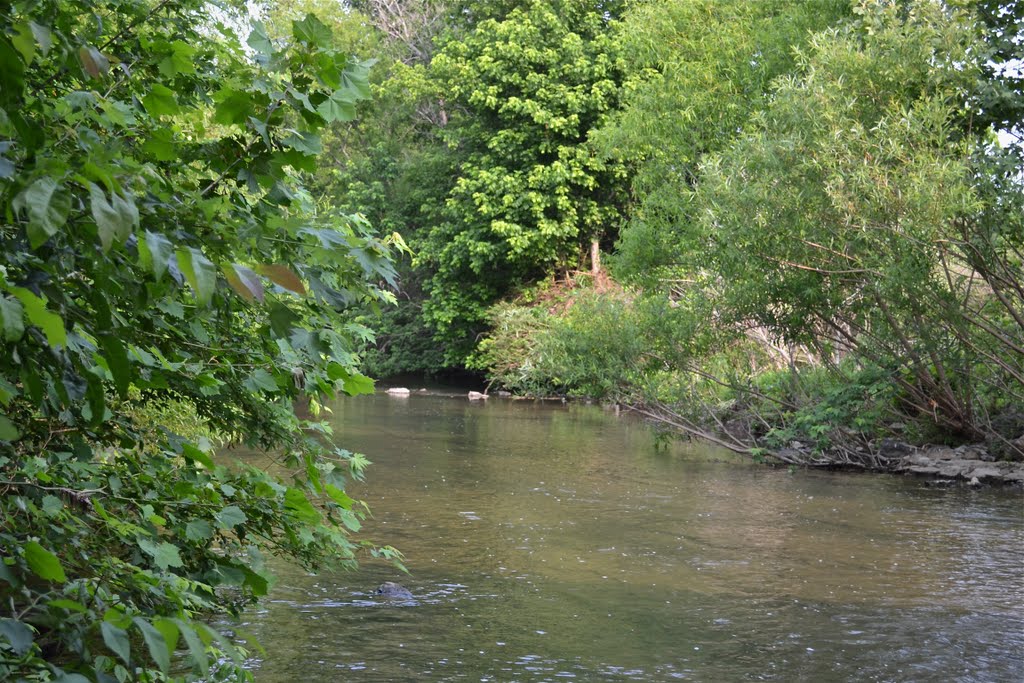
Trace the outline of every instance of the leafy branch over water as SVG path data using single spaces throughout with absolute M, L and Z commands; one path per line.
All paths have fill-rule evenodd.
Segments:
M 315 204 L 302 185 L 302 173 L 314 168 L 324 127 L 354 118 L 356 102 L 368 96 L 368 65 L 334 49 L 330 30 L 312 15 L 293 22 L 289 41 L 273 41 L 258 24 L 245 45 L 198 0 L 163 2 L 42 0 L 19 3 L 0 11 L 0 230 L 0 333 L 5 346 L 0 358 L 0 603 L 0 678 L 45 681 L 247 678 L 240 651 L 201 619 L 211 612 L 236 612 L 268 590 L 267 554 L 283 555 L 312 568 L 328 561 L 352 567 L 361 548 L 394 559 L 395 551 L 354 541 L 365 508 L 345 494 L 345 482 L 362 476 L 365 458 L 332 445 L 328 426 L 295 417 L 293 400 L 372 391 L 373 382 L 359 373 L 354 348 L 371 333 L 346 314 L 347 306 L 391 301 L 381 283 L 392 281 L 391 242 L 377 238 L 364 219 Z M 276 451 L 290 476 L 283 479 L 252 467 L 213 462 L 210 434 Z

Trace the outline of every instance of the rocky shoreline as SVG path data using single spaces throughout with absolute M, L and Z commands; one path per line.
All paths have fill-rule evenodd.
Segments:
M 946 446 L 906 447 L 907 453 L 897 460 L 893 470 L 895 472 L 929 478 L 937 482 L 954 483 L 965 483 L 969 485 L 1011 485 L 1020 487 L 1024 486 L 1024 462 L 997 461 L 983 445 L 966 445 L 954 448 Z

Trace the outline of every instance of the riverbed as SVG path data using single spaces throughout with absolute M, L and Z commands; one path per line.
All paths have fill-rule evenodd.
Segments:
M 348 398 L 331 405 L 337 441 L 373 461 L 366 480 L 349 490 L 373 509 L 363 535 L 403 550 L 410 575 L 371 559 L 359 572 L 310 575 L 283 564 L 271 594 L 242 624 L 266 649 L 250 662 L 258 683 L 352 681 L 1024 681 L 1024 501 L 1019 490 L 936 489 L 910 478 L 767 468 L 700 445 L 665 444 L 646 423 L 593 406 L 506 400 L 468 401 L 463 394 L 415 393 L 407 397 L 377 395 Z M 397 580 L 414 592 L 414 601 L 385 601 L 372 594 L 376 584 Z

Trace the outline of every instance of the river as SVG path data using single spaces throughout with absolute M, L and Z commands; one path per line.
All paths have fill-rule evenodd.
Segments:
M 266 649 L 251 661 L 257 683 L 360 681 L 986 681 L 1024 681 L 1024 498 L 1019 491 L 929 488 L 920 479 L 777 469 L 748 464 L 698 445 L 659 447 L 650 426 L 597 407 L 491 399 L 481 403 L 439 393 L 398 398 L 378 393 L 332 404 L 337 441 L 374 461 L 365 481 L 349 490 L 372 506 L 363 534 L 404 551 L 410 576 L 369 559 L 358 572 L 308 574 L 284 565 L 272 593 L 242 624 Z M 401 581 L 417 598 L 405 603 L 373 599 L 372 589 L 385 580 Z

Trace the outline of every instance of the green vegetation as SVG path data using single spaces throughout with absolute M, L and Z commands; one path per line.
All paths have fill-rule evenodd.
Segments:
M 0 201 L 5 220 L 0 230 L 0 320 L 5 352 L 0 355 L 0 598 L 0 679 L 31 681 L 220 680 L 248 678 L 241 649 L 205 621 L 213 613 L 234 613 L 268 591 L 267 555 L 286 556 L 311 568 L 326 563 L 352 567 L 360 550 L 395 557 L 349 536 L 360 529 L 361 507 L 344 492 L 345 481 L 362 475 L 367 459 L 332 444 L 327 426 L 295 417 L 293 400 L 372 391 L 373 383 L 356 368 L 356 346 L 371 336 L 348 309 L 353 305 L 394 300 L 381 286 L 394 278 L 389 245 L 374 236 L 363 217 L 338 213 L 304 189 L 301 178 L 314 167 L 322 129 L 355 115 L 355 103 L 369 95 L 366 65 L 334 48 L 330 29 L 311 15 L 291 21 L 288 39 L 272 40 L 259 24 L 242 45 L 228 25 L 242 25 L 239 17 L 209 18 L 204 2 L 48 0 L 7 5 L 0 15 Z M 213 457 L 211 440 L 219 437 L 275 452 L 284 479 L 249 465 L 225 465 Z
M 334 444 L 327 426 L 295 416 L 334 394 L 372 392 L 361 358 L 376 372 L 475 370 L 519 394 L 580 396 L 627 403 L 676 430 L 791 463 L 885 467 L 876 446 L 885 436 L 920 441 L 985 441 L 1002 457 L 1024 457 L 1024 206 L 1021 75 L 1023 7 L 1018 0 L 667 0 L 605 1 L 305 0 L 265 6 L 266 24 L 253 23 L 241 0 L 210 7 L 199 0 L 19 0 L 0 9 L 0 337 L 0 541 L 0 676 L 28 682 L 246 678 L 239 649 L 203 621 L 210 614 L 235 612 L 267 591 L 266 555 L 352 567 L 360 550 L 394 559 L 396 552 L 357 540 L 362 508 L 344 492 L 345 481 L 361 476 L 367 460 Z M 213 460 L 214 445 L 239 442 L 275 453 L 284 476 Z M 1002 149 L 996 131 L 1016 141 Z
M 934 3 L 856 3 L 853 17 L 814 34 L 767 97 L 750 95 L 766 85 L 760 61 L 735 56 L 766 53 L 775 31 L 787 41 L 791 27 L 809 25 L 808 4 L 762 16 L 748 4 L 666 3 L 686 19 L 671 50 L 651 32 L 645 6 L 625 20 L 632 37 L 660 47 L 653 74 L 598 139 L 605 150 L 635 144 L 644 160 L 636 177 L 640 203 L 621 239 L 615 274 L 642 287 L 623 300 L 545 319 L 528 342 L 518 341 L 531 386 L 641 403 L 645 412 L 684 431 L 748 452 L 783 448 L 794 441 L 810 447 L 804 462 L 881 466 L 872 447 L 877 438 L 893 435 L 916 440 L 988 440 L 995 450 L 1019 457 L 1019 415 L 1024 408 L 1024 354 L 1020 344 L 1024 306 L 1019 150 L 995 148 L 992 129 L 968 114 L 986 97 L 999 103 L 1017 84 L 994 79 L 985 60 L 984 26 L 969 4 L 955 9 Z M 739 12 L 738 37 L 724 37 L 726 61 L 752 68 L 730 71 L 692 44 L 704 32 L 695 16 L 707 20 L 726 10 Z M 497 325 L 482 346 L 486 359 L 523 332 Z M 744 123 L 742 132 L 723 142 L 720 116 Z M 507 383 L 509 358 L 492 358 L 496 379 Z M 669 129 L 660 121 L 673 107 L 689 114 Z M 504 323 L 531 319 L 506 307 L 496 310 Z M 716 104 L 701 98 L 699 83 L 714 83 Z M 656 318 L 643 315 L 657 300 L 668 304 Z M 596 337 L 606 341 L 599 353 L 587 340 Z M 840 18 L 823 4 L 816 15 Z M 766 72 L 776 75 L 786 64 L 778 62 Z M 1020 16 L 1015 5 L 1002 20 Z

